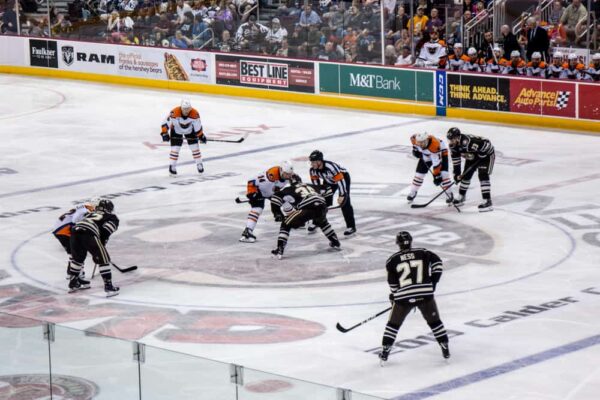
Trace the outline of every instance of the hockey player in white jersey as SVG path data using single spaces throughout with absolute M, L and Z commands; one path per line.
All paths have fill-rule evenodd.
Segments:
M 433 40 L 433 39 L 429 42 L 425 43 L 421 49 L 419 56 L 415 64 L 416 66 L 433 69 L 445 66 L 446 56 L 447 56 L 446 47 L 438 40 Z
M 256 241 L 256 237 L 253 233 L 259 218 L 263 211 L 265 204 L 265 199 L 270 199 L 274 193 L 286 186 L 291 179 L 301 180 L 298 176 L 294 174 L 294 170 L 290 161 L 284 161 L 278 165 L 270 168 L 263 173 L 248 181 L 246 197 L 248 198 L 251 208 L 247 218 L 246 226 L 239 240 L 240 242 L 253 243 Z M 276 220 L 281 216 L 275 215 Z
M 175 107 L 166 118 L 161 127 L 161 135 L 164 142 L 170 141 L 171 146 L 169 172 L 171 176 L 177 176 L 177 171 L 176 169 L 181 147 L 185 138 L 191 151 L 199 173 L 203 173 L 204 169 L 198 142 L 199 141 L 206 145 L 207 139 L 203 132 L 202 125 L 198 111 L 192 107 L 190 101 L 183 99 L 180 107 Z

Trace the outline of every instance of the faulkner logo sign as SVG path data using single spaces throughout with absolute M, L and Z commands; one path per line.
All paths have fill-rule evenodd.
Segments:
M 35 40 L 29 39 L 30 55 L 30 65 L 33 66 L 45 67 L 54 68 L 58 68 L 57 45 L 56 41 L 42 40 Z
M 288 75 L 288 64 L 280 64 L 242 60 L 240 63 L 240 82 L 250 84 L 275 86 L 287 88 L 289 86 Z

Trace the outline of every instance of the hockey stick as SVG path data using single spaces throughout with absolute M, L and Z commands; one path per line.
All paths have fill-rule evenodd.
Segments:
M 249 201 L 248 199 L 240 198 L 242 197 L 238 197 L 234 199 L 234 200 L 236 204 L 248 203 Z M 338 205 L 336 206 L 328 207 L 328 210 L 332 210 L 336 209 L 341 208 L 342 205 Z
M 390 306 L 384 310 L 374 315 L 359 323 L 348 328 L 343 328 L 339 322 L 336 325 L 336 327 L 340 332 L 345 333 L 358 327 L 378 317 L 392 309 L 392 307 Z
M 426 207 L 438 198 L 443 194 L 446 193 L 446 190 L 453 186 L 453 185 L 458 182 L 454 181 L 447 187 L 449 188 L 443 189 L 442 187 L 442 192 L 441 192 L 426 203 L 422 204 L 411 204 L 411 208 L 424 208 Z M 473 164 L 468 171 L 469 172 L 472 170 L 476 168 L 482 163 L 483 159 L 482 159 L 477 162 L 477 163 Z M 467 171 L 464 171 L 463 176 L 467 174 Z M 457 207 L 456 204 L 455 207 Z
M 244 141 L 248 135 L 248 133 L 240 138 L 235 140 L 219 139 L 215 139 L 207 138 L 207 141 L 214 142 L 233 143 L 240 143 Z
M 130 272 L 135 270 L 138 269 L 138 266 L 136 265 L 124 268 L 121 268 L 119 267 L 111 261 L 110 264 L 118 270 L 119 272 L 124 273 Z M 96 269 L 98 266 L 99 265 L 95 264 L 93 270 L 91 278 L 92 279 L 94 278 Z
M 442 190 L 442 193 L 445 193 L 447 198 L 451 200 L 453 199 L 449 193 L 448 195 L 447 189 L 449 188 L 453 185 L 452 184 L 448 186 L 448 188 L 443 188 L 445 187 L 441 186 Z M 452 202 L 448 205 L 452 205 L 460 214 L 461 212 L 461 211 L 459 207 Z M 428 170 L 432 175 L 435 179 L 435 174 L 434 176 L 430 167 Z

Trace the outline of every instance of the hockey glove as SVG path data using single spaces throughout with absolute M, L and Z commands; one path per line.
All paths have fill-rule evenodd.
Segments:
M 246 196 L 250 201 L 259 200 L 259 196 L 260 196 L 258 192 L 254 192 L 250 193 L 247 193 Z
M 462 181 L 462 175 L 458 174 L 455 174 L 454 177 L 455 182 L 458 183 Z
M 205 135 L 203 134 L 198 137 L 198 138 L 201 143 L 205 144 L 207 143 L 207 139 Z
M 389 296 L 389 300 L 392 305 L 394 305 L 395 304 L 395 300 L 394 293 L 390 293 Z
M 283 220 L 283 215 L 281 214 L 274 214 L 274 218 L 275 222 L 282 222 Z
M 412 153 L 415 158 L 421 158 L 422 155 L 421 152 L 416 149 L 413 148 Z
M 167 133 L 161 133 L 162 138 L 163 142 L 168 142 L 170 139 L 169 134 Z
M 434 175 L 433 181 L 434 185 L 438 186 L 442 183 L 442 179 L 441 175 L 436 175 L 435 177 Z

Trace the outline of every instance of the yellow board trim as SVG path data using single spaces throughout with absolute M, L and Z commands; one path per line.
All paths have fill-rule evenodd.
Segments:
M 276 101 L 345 108 L 382 112 L 436 116 L 436 107 L 431 104 L 426 104 L 415 102 L 405 102 L 380 99 L 320 94 L 319 95 L 231 86 L 206 84 L 131 77 L 126 77 L 43 68 L 16 66 L 0 66 L 0 72 L 27 75 L 40 76 L 91 81 L 123 85 L 165 89 L 239 97 L 254 98 Z M 564 118 L 482 110 L 451 108 L 446 108 L 446 117 L 483 121 L 490 123 L 509 124 L 513 125 L 584 131 L 590 133 L 600 133 L 600 121 L 596 121 Z

